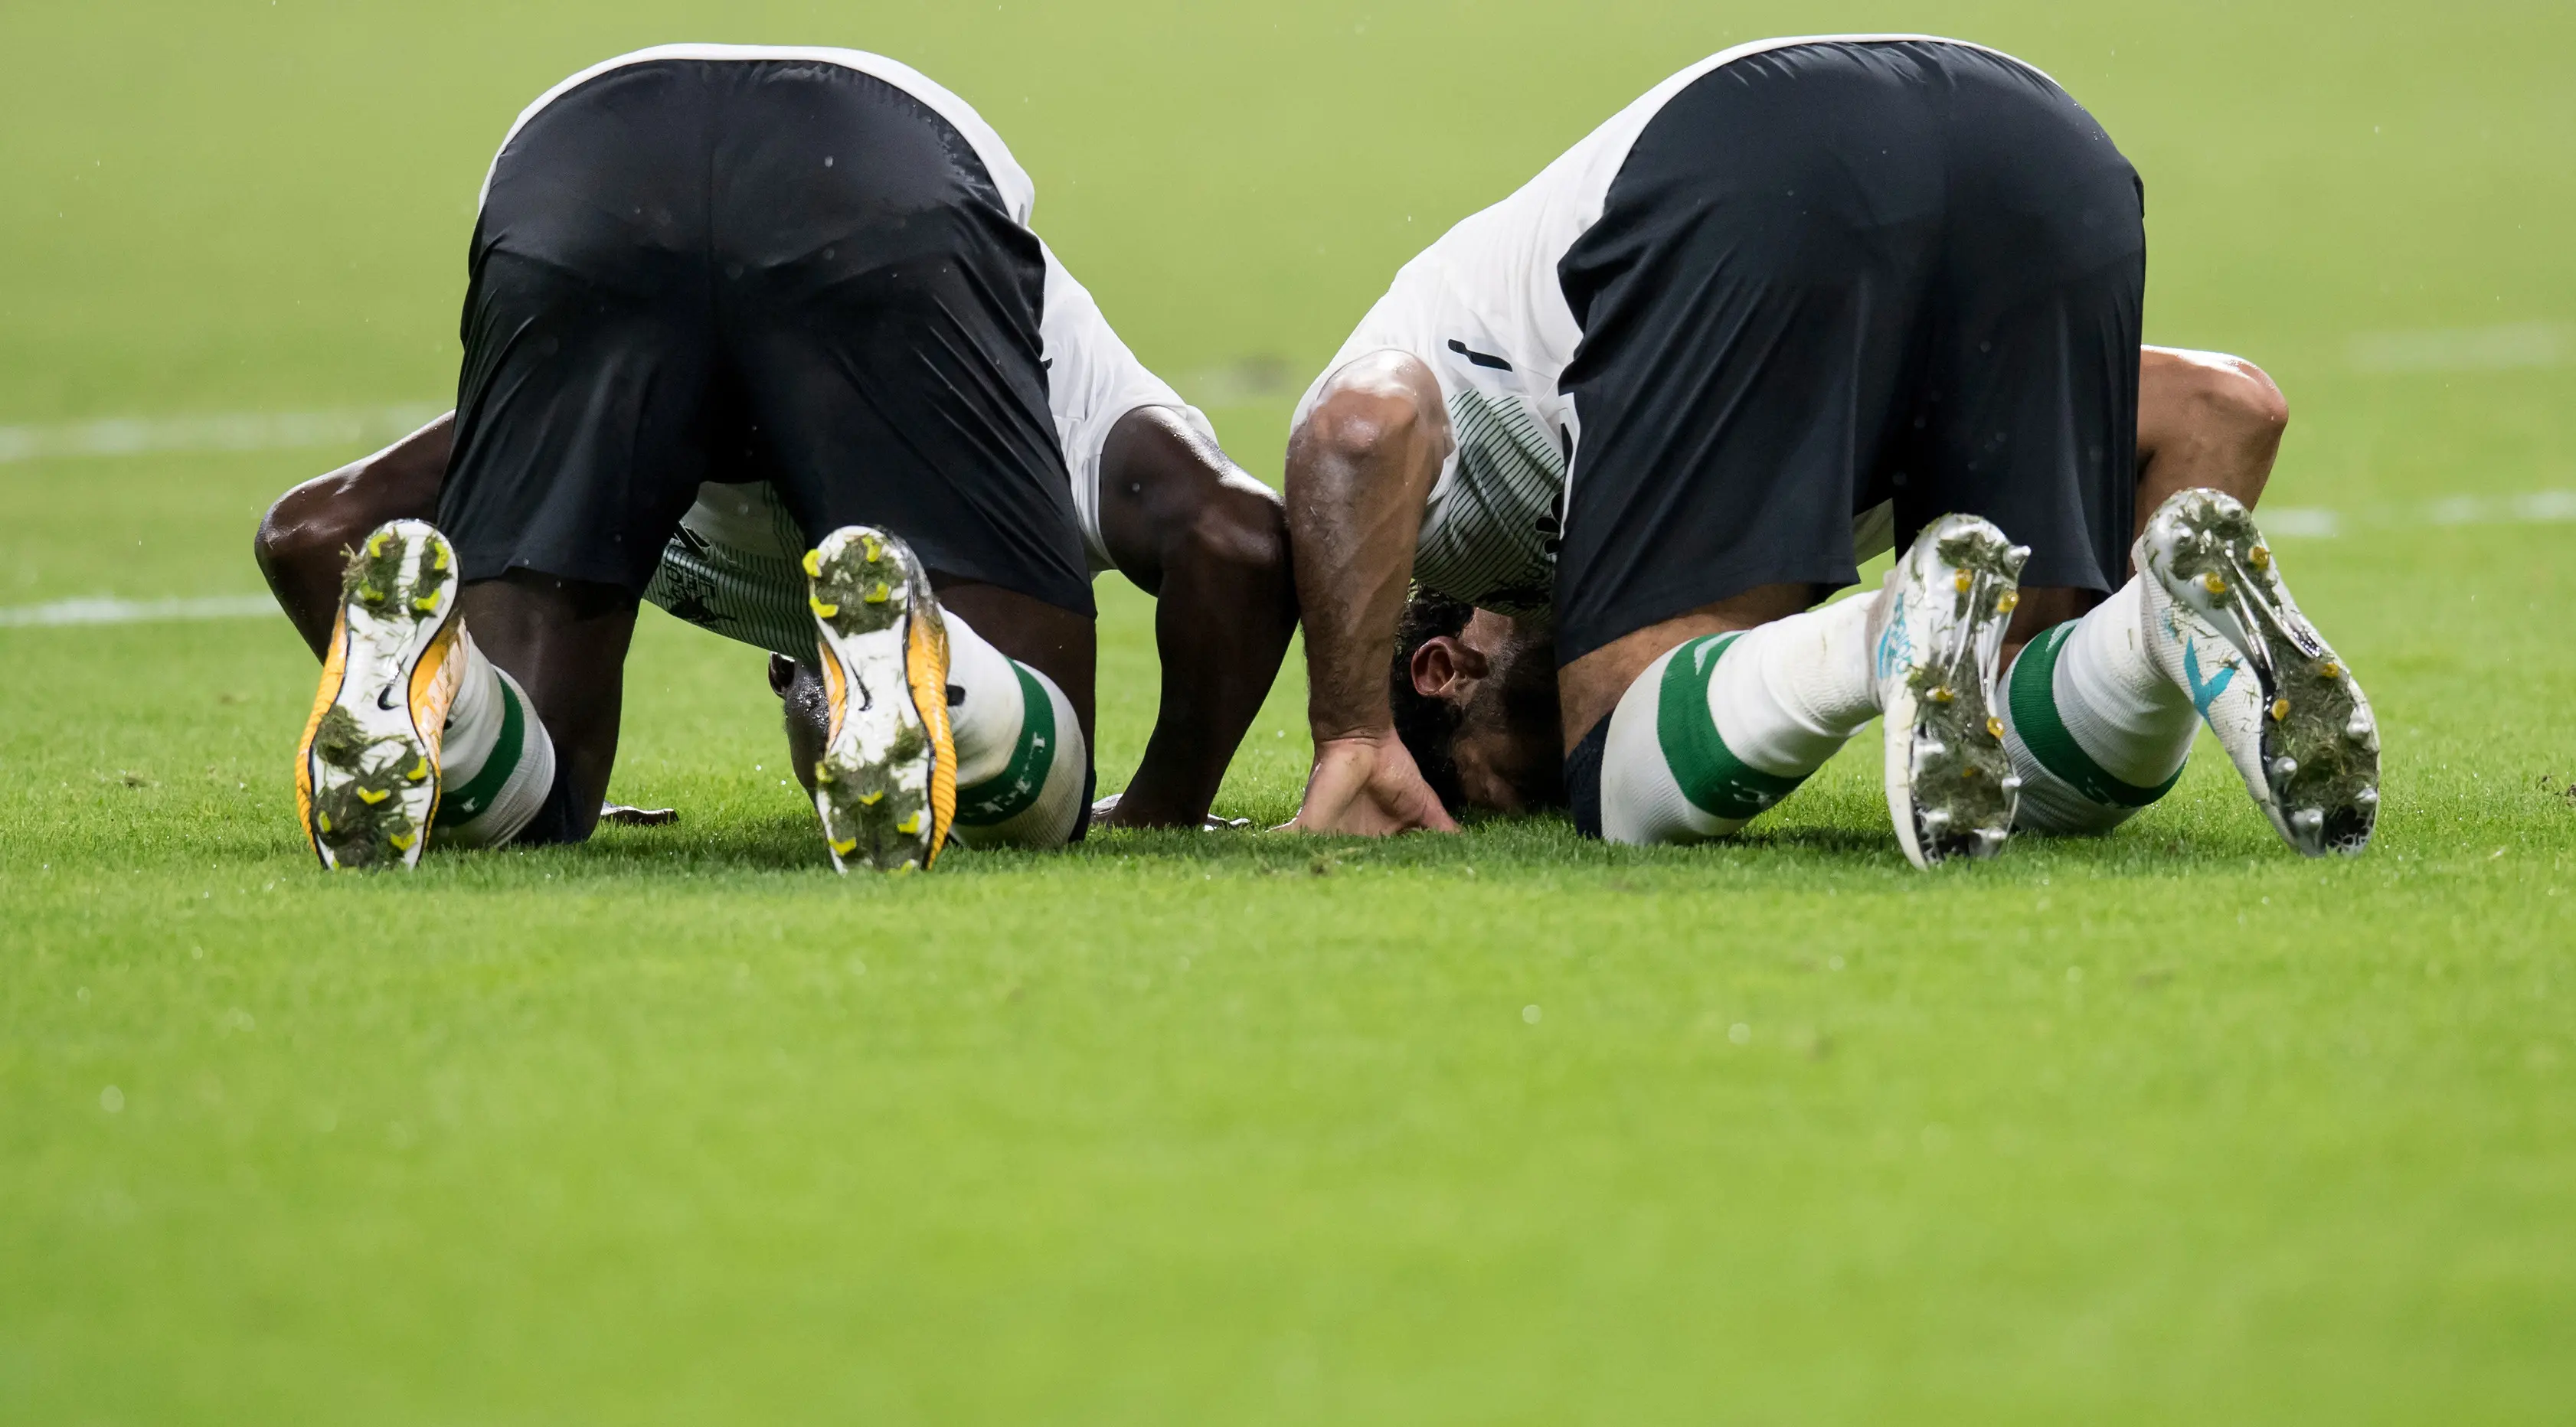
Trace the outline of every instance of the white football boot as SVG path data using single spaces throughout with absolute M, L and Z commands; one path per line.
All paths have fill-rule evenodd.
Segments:
M 2249 792 L 2282 837 L 2305 856 L 2360 853 L 2371 838 L 2379 805 L 2379 735 L 2368 700 L 2348 667 L 2300 612 L 2250 511 L 2219 490 L 2178 491 L 2155 512 L 2135 546 L 2134 559 L 2145 580 L 2145 640 L 2160 669 L 2189 695 L 2243 777 Z
M 846 873 L 854 864 L 892 872 L 929 869 L 946 841 L 955 813 L 957 763 L 948 714 L 948 639 L 942 614 L 917 558 L 898 537 L 873 528 L 853 526 L 836 531 L 805 557 L 827 705 L 826 742 L 815 772 L 815 803 L 836 868 Z
M 1997 676 L 2003 639 L 2018 598 L 2018 577 L 2030 551 L 2011 545 L 1999 528 L 1981 518 L 1952 514 L 1928 526 L 1888 575 L 1872 622 L 1874 662 L 1885 726 L 1885 786 L 1890 815 L 1907 856 L 1919 868 L 1959 856 L 1992 857 L 2003 848 L 2014 819 L 2020 782 L 2013 774 L 1997 709 Z
M 457 601 L 461 580 L 450 542 L 424 521 L 402 520 L 381 526 L 350 556 L 342 602 L 296 765 L 297 811 L 324 868 L 415 867 L 424 849 L 440 796 L 440 742 L 459 679 Z

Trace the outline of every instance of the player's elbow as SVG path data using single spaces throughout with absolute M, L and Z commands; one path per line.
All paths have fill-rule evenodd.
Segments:
M 1368 467 L 1416 444 L 1440 437 L 1421 387 L 1428 378 L 1412 369 L 1419 364 L 1400 354 L 1383 354 L 1356 362 L 1335 375 L 1332 386 L 1292 434 L 1288 465 L 1292 485 L 1302 472 L 1327 467 L 1348 470 Z M 1412 366 L 1394 366 L 1391 357 Z
M 1243 478 L 1214 487 L 1175 532 L 1176 538 L 1163 554 L 1166 569 L 1187 569 L 1232 585 L 1286 591 L 1292 579 L 1288 524 L 1279 496 Z

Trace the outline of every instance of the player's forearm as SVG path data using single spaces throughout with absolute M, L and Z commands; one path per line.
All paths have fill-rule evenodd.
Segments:
M 1104 444 L 1101 469 L 1101 534 L 1119 572 L 1157 598 L 1157 642 L 1162 673 L 1161 710 L 1145 756 L 1109 821 L 1128 826 L 1196 825 L 1209 809 L 1230 759 L 1274 680 L 1296 617 L 1285 520 L 1278 495 L 1240 471 L 1177 411 L 1145 406 L 1119 420 Z
M 1228 765 L 1274 683 L 1298 616 L 1289 566 L 1285 523 L 1274 501 L 1262 498 L 1248 520 L 1229 518 L 1166 561 L 1157 614 L 1157 647 L 1163 674 L 1158 718 L 1145 754 L 1110 821 L 1124 826 L 1197 826 L 1214 801 Z
M 378 526 L 395 519 L 432 519 L 452 445 L 452 412 L 377 453 L 294 487 L 268 510 L 254 541 L 255 559 L 282 608 L 318 657 L 324 652 L 335 624 L 347 551 Z
M 1292 438 L 1287 462 L 1286 493 L 1300 619 L 1305 633 L 1311 731 L 1317 741 L 1387 733 L 1394 724 L 1385 680 L 1396 627 L 1407 594 L 1413 556 L 1430 484 L 1440 465 L 1442 436 L 1410 401 L 1375 398 L 1319 407 Z

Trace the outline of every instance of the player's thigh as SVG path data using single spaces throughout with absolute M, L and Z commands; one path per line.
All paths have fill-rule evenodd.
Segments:
M 744 92 L 725 120 L 724 143 L 736 158 L 717 209 L 726 351 L 750 412 L 766 469 L 810 539 L 851 523 L 882 527 L 906 539 L 934 573 L 999 586 L 1087 617 L 1092 611 L 1088 571 L 1069 480 L 1049 408 L 1040 334 L 1045 269 L 1037 238 L 1012 220 L 971 148 L 921 102 L 867 75 L 798 72 Z
M 587 835 L 613 771 L 622 715 L 622 678 L 638 602 L 632 593 L 618 586 L 569 580 L 522 569 L 465 584 L 459 600 L 463 620 L 486 657 L 520 683 L 557 752 L 560 777 L 568 783 L 572 839 Z
M 1000 586 L 1087 616 L 1092 612 L 1088 564 L 1065 464 L 1046 404 L 1044 377 L 1033 334 L 958 265 L 926 264 L 850 274 L 798 306 L 794 320 L 746 322 L 731 341 L 766 470 L 809 540 L 851 523 L 887 528 L 910 543 L 929 570 Z
M 473 242 L 454 448 L 439 496 L 439 523 L 457 546 L 469 581 L 520 569 L 637 592 L 644 588 L 673 525 L 692 499 L 727 419 L 706 299 L 704 124 L 698 85 L 684 67 L 653 66 L 617 71 L 558 97 L 523 126 L 497 159 Z
M 1985 516 L 2034 552 L 2021 577 L 2027 586 L 2109 591 L 2125 579 L 2135 500 L 2137 411 L 2145 256 L 2141 190 L 2134 171 L 2091 117 L 2046 79 L 2012 61 L 1955 49 L 1947 58 L 1955 98 L 1946 127 L 1951 198 L 1915 443 L 1906 454 L 1908 484 L 1897 492 L 1900 525 L 1910 529 L 1951 510 Z
M 1856 577 L 1850 532 L 1909 378 L 1925 271 L 1937 250 L 1939 183 L 1927 178 L 1920 98 L 1853 46 L 1797 47 L 1721 70 L 1682 93 L 1648 126 L 1610 190 L 1602 219 L 1576 243 L 1559 270 L 1585 335 L 1563 379 L 1579 427 L 1556 583 L 1561 658 L 1569 662 L 1622 636 L 1757 587 L 1782 584 L 1841 586 Z
M 942 608 L 961 618 L 1003 654 L 1048 676 L 1073 704 L 1086 742 L 1092 739 L 1096 698 L 1097 640 L 1094 620 L 1038 599 L 988 583 L 940 579 L 934 583 Z

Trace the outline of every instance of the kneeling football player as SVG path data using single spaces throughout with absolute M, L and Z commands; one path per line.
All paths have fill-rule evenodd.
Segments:
M 2146 562 L 2114 595 L 2078 619 L 2006 643 L 2000 704 L 2019 794 L 2015 830 L 2064 835 L 2107 833 L 2165 795 L 2179 779 L 2195 729 L 2207 722 L 2275 828 L 2304 850 L 2315 846 L 2271 789 L 2292 734 L 2327 743 L 2322 761 L 2357 779 L 2348 804 L 2367 812 L 2377 801 L 2368 775 L 2377 743 L 2365 700 L 2288 727 L 2268 714 L 2281 703 L 2283 679 L 2265 678 L 2248 651 L 2259 651 L 2273 666 L 2333 659 L 2321 642 L 2273 657 L 2268 627 L 2258 615 L 2243 643 L 2195 608 L 2194 575 L 2170 559 Z M 1562 803 L 1553 634 L 1544 617 L 1516 618 L 1419 588 L 1401 616 L 1389 684 L 1393 728 L 1446 810 L 1516 813 Z M 2251 508 L 2267 483 L 2288 412 L 2278 390 L 2256 367 L 2235 358 L 2149 347 L 2142 353 L 2137 460 L 2143 533 L 2164 505 L 2220 513 L 2212 494 Z M 1817 689 L 1861 685 L 1866 652 L 1844 641 L 1796 650 L 1765 638 L 1750 648 L 1767 653 L 1766 696 L 1746 697 L 1737 683 L 1752 661 L 1710 668 L 1710 689 L 1735 693 L 1711 706 L 1714 733 L 1782 791 L 1799 781 L 1804 760 L 1775 751 L 1782 719 L 1821 733 L 1847 721 Z M 2243 528 L 2238 543 L 2255 575 L 2285 607 L 2292 602 L 2260 530 Z M 1731 831 L 1776 798 L 1737 796 L 1730 815 L 1657 840 L 1690 841 Z M 1863 520 L 1856 559 L 1875 554 L 1884 519 Z M 1788 668 L 1796 658 L 1842 663 L 1842 677 Z M 2168 521 L 2158 547 L 2179 553 L 2182 528 Z M 1865 616 L 1868 601 L 1854 600 L 1840 617 Z M 1721 795 L 1707 789 L 1692 804 L 1704 810 Z
M 2164 483 L 2190 468 L 2139 471 L 2144 246 L 2138 178 L 2095 122 L 2046 76 L 1993 51 L 1943 40 L 1858 38 L 1770 42 L 1723 53 L 1656 88 L 1503 202 L 1466 220 L 1408 265 L 1299 406 L 1287 472 L 1318 756 L 1297 826 L 1360 833 L 1452 825 L 1407 742 L 1453 764 L 1449 800 L 1523 800 L 1559 781 L 1584 831 L 1629 842 L 1685 841 L 1729 831 L 1794 788 L 1872 717 L 1886 716 L 1886 790 L 1901 844 L 1917 864 L 2000 849 L 2028 791 L 2031 823 L 2100 824 L 2168 786 L 2201 715 L 2217 728 L 2276 827 L 2303 851 L 2358 849 L 2375 815 L 2377 737 L 2357 684 L 2300 615 L 2241 502 Z M 1445 638 L 1421 606 L 1393 683 L 1419 696 L 1408 741 L 1383 663 L 1411 584 L 1488 612 Z M 1810 610 L 1893 534 L 1911 544 L 1879 595 Z M 1509 726 L 1552 694 L 1562 761 L 1516 757 Z M 2001 659 L 2046 629 L 2054 634 L 1999 688 Z M 2139 583 L 2125 578 L 2140 502 L 2147 504 Z
M 574 77 L 523 114 L 495 162 L 475 240 L 459 412 L 390 450 L 291 492 L 262 529 L 262 565 L 327 668 L 298 773 L 309 832 L 326 865 L 412 863 L 429 831 L 454 844 L 574 840 L 589 832 L 615 751 L 619 676 L 637 599 L 804 663 L 800 676 L 773 668 L 838 863 L 926 867 L 951 829 L 965 842 L 1059 845 L 1083 827 L 1093 669 L 1089 572 L 1113 565 L 1164 597 L 1157 628 L 1167 669 L 1161 718 L 1119 820 L 1196 823 L 1274 674 L 1294 619 L 1276 499 L 1226 462 L 1204 420 L 1135 360 L 1027 226 L 1033 188 L 999 139 L 963 102 L 900 64 L 852 51 L 681 47 L 634 54 Z

